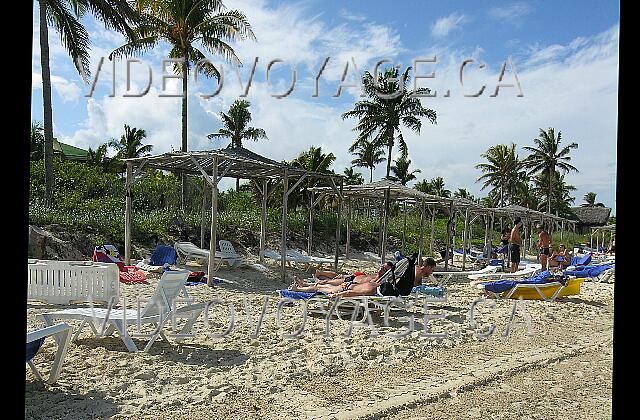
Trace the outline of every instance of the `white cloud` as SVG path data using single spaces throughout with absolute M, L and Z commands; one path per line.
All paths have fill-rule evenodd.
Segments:
M 489 16 L 497 20 L 508 23 L 512 23 L 516 20 L 531 13 L 534 9 L 529 4 L 522 2 L 518 2 L 505 6 L 500 6 L 492 7 L 488 12 Z
M 452 13 L 451 15 L 444 17 L 438 19 L 432 26 L 432 35 L 437 38 L 446 37 L 453 29 L 460 28 L 462 24 L 467 22 L 468 18 L 464 15 L 457 13 Z

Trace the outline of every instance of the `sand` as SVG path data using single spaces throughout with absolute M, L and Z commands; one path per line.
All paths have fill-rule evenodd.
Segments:
M 428 321 L 432 333 L 449 333 L 449 339 L 422 337 L 424 308 L 420 304 L 404 312 L 393 312 L 387 328 L 378 314 L 372 315 L 375 331 L 365 326 L 354 328 L 351 337 L 344 336 L 351 322 L 332 318 L 329 337 L 325 337 L 325 318 L 310 314 L 300 339 L 282 338 L 300 327 L 302 306 L 284 306 L 281 327 L 276 324 L 277 289 L 286 288 L 294 276 L 309 276 L 304 270 L 291 269 L 283 282 L 278 268 L 267 264 L 265 273 L 251 268 L 221 268 L 215 275 L 227 281 L 210 289 L 207 285 L 188 287 L 189 295 L 200 303 L 217 297 L 235 306 L 235 325 L 227 337 L 216 341 L 207 334 L 223 332 L 229 322 L 229 311 L 219 305 L 209 312 L 210 326 L 206 326 L 201 316 L 194 328 L 195 336 L 179 343 L 171 338 L 155 342 L 148 353 L 129 353 L 118 335 L 95 339 L 88 328 L 70 346 L 59 381 L 54 386 L 40 383 L 26 366 L 25 418 L 203 419 L 374 418 L 557 418 L 585 418 L 610 418 L 613 314 L 613 278 L 606 283 L 586 281 L 580 294 L 553 302 L 527 301 L 517 309 L 515 321 L 524 321 L 524 310 L 530 316 L 532 336 L 525 325 L 513 326 L 508 336 L 504 334 L 515 300 L 491 300 L 478 304 L 474 311 L 475 329 L 469 323 L 469 306 L 479 295 L 466 281 L 454 280 L 448 286 L 446 302 L 434 303 L 430 314 L 444 313 L 445 318 Z M 250 338 L 243 302 L 245 296 L 251 307 L 255 324 L 265 296 L 269 296 L 267 311 L 258 338 Z M 27 308 L 28 329 L 38 328 L 44 324 L 35 315 L 64 307 L 29 301 Z M 138 297 L 149 297 L 158 281 L 151 277 L 149 285 L 121 285 L 121 292 L 131 303 Z M 51 366 L 56 346 L 49 338 L 34 360 L 45 376 Z M 386 334 L 402 332 L 409 322 L 400 318 L 414 313 L 416 331 L 403 338 L 392 338 Z M 374 264 L 364 262 L 344 268 L 373 272 Z M 496 326 L 492 335 L 478 337 L 492 325 Z M 146 340 L 133 338 L 140 349 Z

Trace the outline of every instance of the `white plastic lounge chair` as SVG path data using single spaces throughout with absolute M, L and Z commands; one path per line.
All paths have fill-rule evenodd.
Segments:
M 539 270 L 533 267 L 529 267 L 512 273 L 489 273 L 477 274 L 469 275 L 468 278 L 475 281 L 480 280 L 486 281 L 493 280 L 512 279 L 524 277 L 534 274 Z
M 27 333 L 26 338 L 26 344 L 33 343 L 40 340 L 40 343 L 36 344 L 39 347 L 46 337 L 52 336 L 56 340 L 58 347 L 55 357 L 54 362 L 47 381 L 50 384 L 55 383 L 59 377 L 62 368 L 62 364 L 67 353 L 68 346 L 71 338 L 71 326 L 65 323 L 58 324 L 49 326 L 33 331 Z M 34 353 L 27 362 L 34 374 L 39 380 L 44 382 L 43 377 L 36 367 L 33 361 Z
M 304 270 L 308 269 L 312 263 L 310 259 L 305 256 L 298 256 L 293 253 L 287 252 L 285 258 L 285 264 L 291 268 L 292 264 L 301 265 Z M 265 249 L 262 255 L 266 258 L 274 260 L 275 264 L 279 264 L 281 260 L 281 255 L 279 252 L 269 249 Z
M 178 257 L 183 259 L 185 262 L 189 259 L 193 258 L 201 265 L 206 266 L 208 263 L 210 255 L 210 251 L 206 249 L 201 249 L 191 242 L 175 242 L 174 248 L 178 254 Z M 218 269 L 223 261 L 224 262 L 231 266 L 230 260 L 236 260 L 236 257 L 232 257 L 219 251 L 216 251 L 215 256 L 215 260 L 214 271 Z
M 83 321 L 73 336 L 74 342 L 86 324 L 90 326 L 95 335 L 99 335 L 98 329 L 105 321 L 107 326 L 105 335 L 110 335 L 116 330 L 130 352 L 139 351 L 126 330 L 127 325 L 137 324 L 139 319 L 140 324 L 150 324 L 157 328 L 147 343 L 143 351 L 147 352 L 159 334 L 164 340 L 168 341 L 161 328 L 173 315 L 172 306 L 174 301 L 182 291 L 184 299 L 188 299 L 185 283 L 190 273 L 188 270 L 177 270 L 164 272 L 152 296 L 145 306 L 139 312 L 135 309 L 120 309 L 84 308 L 71 309 L 39 314 L 38 317 L 44 320 L 47 325 L 53 325 L 54 321 L 59 319 L 68 320 L 78 320 Z M 175 309 L 176 318 L 189 318 L 180 332 L 182 334 L 188 334 L 200 314 L 204 309 L 204 304 L 191 304 Z M 94 319 L 98 321 L 98 325 L 94 325 Z
M 247 263 L 241 255 L 237 253 L 230 241 L 224 240 L 219 240 L 219 244 L 220 252 L 223 256 L 223 260 L 231 267 L 237 267 L 242 265 L 246 265 Z
M 312 256 L 303 254 L 299 251 L 291 249 L 288 249 L 286 255 L 293 258 L 298 261 L 308 264 L 310 266 L 316 266 L 316 268 L 320 268 L 323 264 L 334 264 L 334 259 Z
M 498 266 L 487 266 L 480 270 L 464 271 L 447 271 L 433 272 L 433 275 L 450 275 L 453 277 L 459 277 L 461 276 L 466 277 L 472 275 L 483 274 L 496 273 L 500 267 Z

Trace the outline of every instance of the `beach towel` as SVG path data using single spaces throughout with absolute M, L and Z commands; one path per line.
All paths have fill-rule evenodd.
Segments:
M 436 297 L 440 297 L 443 296 L 444 292 L 443 288 L 435 286 L 419 285 L 413 288 L 411 292 L 413 294 L 424 294 Z
M 568 276 L 573 276 L 581 278 L 584 277 L 592 277 L 590 278 L 598 277 L 602 273 L 607 270 L 613 268 L 613 264 L 602 264 L 604 265 L 588 266 L 577 266 L 570 270 L 565 270 L 564 274 Z
M 279 293 L 281 297 L 299 300 L 305 300 L 310 298 L 316 295 L 327 294 L 323 292 L 308 292 L 294 291 L 286 289 L 281 289 Z
M 574 266 L 578 266 L 589 265 L 591 261 L 592 257 L 591 254 L 587 254 L 582 257 L 573 257 L 571 260 L 570 265 Z
M 124 262 L 115 246 L 110 244 L 104 244 L 106 245 L 96 246 L 94 249 L 92 260 L 95 262 L 114 263 L 119 267 L 119 281 L 126 284 L 132 284 L 141 283 L 148 284 L 145 273 L 134 266 L 125 266 Z
M 495 293 L 501 293 L 511 289 L 518 284 L 542 284 L 557 281 L 563 283 L 566 281 L 564 277 L 551 275 L 548 269 L 527 279 L 518 281 L 514 280 L 500 280 L 489 282 L 483 282 L 484 288 L 487 291 Z

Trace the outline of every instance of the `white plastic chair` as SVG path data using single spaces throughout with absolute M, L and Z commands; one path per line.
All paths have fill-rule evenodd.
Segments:
M 184 299 L 188 299 L 185 283 L 190 273 L 188 270 L 177 270 L 164 272 L 152 296 L 145 306 L 139 312 L 135 309 L 89 308 L 79 308 L 39 314 L 38 317 L 44 320 L 47 325 L 52 325 L 56 319 L 71 320 L 78 320 L 83 321 L 72 338 L 74 342 L 86 324 L 90 326 L 96 336 L 100 335 L 97 329 L 104 323 L 108 326 L 104 332 L 107 337 L 117 330 L 127 349 L 132 352 L 139 350 L 126 330 L 127 325 L 136 324 L 152 324 L 157 330 L 152 334 L 143 351 L 147 352 L 158 336 L 168 341 L 161 328 L 174 314 L 172 306 L 174 301 L 182 291 L 184 295 Z M 204 308 L 204 304 L 190 304 L 175 310 L 175 316 L 181 318 L 189 318 L 179 334 L 186 334 L 190 332 L 195 322 Z M 98 325 L 94 325 L 94 321 L 98 321 Z
M 50 384 L 55 383 L 59 377 L 62 368 L 62 364 L 67 353 L 68 346 L 71 338 L 71 333 L 72 327 L 64 322 L 58 324 L 49 326 L 33 331 L 27 333 L 26 338 L 26 343 L 32 343 L 36 341 L 41 340 L 36 354 L 45 338 L 51 336 L 57 341 L 58 347 L 55 357 L 54 362 L 47 381 Z M 44 382 L 43 377 L 36 367 L 33 361 L 34 354 L 27 362 L 34 374 L 39 380 Z

